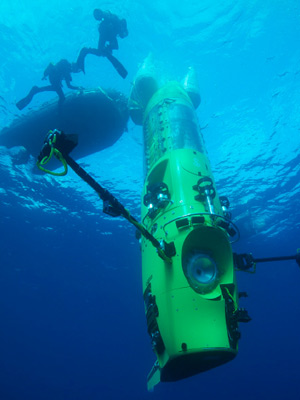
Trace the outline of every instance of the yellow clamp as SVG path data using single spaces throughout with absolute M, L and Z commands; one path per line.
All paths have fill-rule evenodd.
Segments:
M 232 301 L 234 305 L 235 309 L 234 308 L 234 313 L 237 311 L 238 307 L 236 302 L 234 298 L 231 294 L 229 290 L 227 290 L 229 289 L 225 287 L 225 289 L 228 295 Z

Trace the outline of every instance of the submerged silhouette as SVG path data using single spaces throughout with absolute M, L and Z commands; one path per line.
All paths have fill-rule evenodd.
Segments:
M 50 85 L 42 87 L 34 86 L 32 88 L 26 97 L 17 102 L 16 105 L 19 110 L 21 110 L 27 106 L 32 100 L 35 95 L 42 92 L 49 91 L 54 91 L 58 94 L 59 98 L 59 106 L 65 101 L 65 96 L 62 89 L 62 81 L 64 80 L 68 88 L 76 90 L 82 89 L 81 87 L 75 86 L 71 84 L 72 78 L 71 73 L 76 72 L 80 72 L 74 68 L 75 64 L 71 64 L 70 62 L 65 59 L 61 59 L 57 64 L 50 63 L 44 72 L 42 80 L 49 79 Z
M 95 9 L 93 13 L 95 19 L 100 22 L 98 29 L 99 35 L 98 48 L 82 48 L 78 57 L 76 64 L 77 68 L 76 72 L 85 71 L 85 65 L 84 67 L 85 57 L 89 54 L 105 57 L 110 61 L 122 78 L 126 78 L 128 73 L 124 66 L 112 55 L 112 51 L 119 49 L 117 37 L 124 38 L 128 35 L 127 24 L 125 19 L 120 19 L 115 15 L 108 11 L 105 12 L 99 9 Z

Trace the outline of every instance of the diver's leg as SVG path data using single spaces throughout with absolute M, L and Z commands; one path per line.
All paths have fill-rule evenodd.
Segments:
M 39 87 L 36 86 L 34 87 L 33 88 L 35 92 L 34 94 L 35 94 L 47 91 L 56 91 L 56 89 L 52 86 L 54 85 L 47 85 L 49 86 Z
M 98 47 L 99 55 L 100 55 L 105 51 L 105 47 L 106 41 L 103 34 L 100 34 L 98 42 Z
M 78 72 L 83 71 L 85 74 L 85 65 L 84 67 L 85 58 L 88 54 L 97 55 L 95 56 L 100 56 L 102 55 L 99 49 L 89 48 L 82 48 L 76 62 L 76 65 L 77 69 L 73 71 L 76 72 Z
M 102 53 L 100 49 L 93 48 L 89 48 L 86 50 L 88 50 L 87 54 L 90 54 L 98 56 L 102 56 Z
M 55 90 L 59 97 L 58 106 L 61 107 L 65 100 L 65 96 L 61 87 L 57 87 L 56 89 L 55 87 Z

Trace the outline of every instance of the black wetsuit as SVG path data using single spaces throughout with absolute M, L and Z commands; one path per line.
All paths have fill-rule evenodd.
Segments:
M 108 58 L 123 78 L 127 77 L 127 72 L 120 62 L 112 56 L 112 50 L 116 50 L 119 48 L 118 43 L 117 36 L 123 38 L 127 36 L 128 34 L 126 22 L 124 19 L 120 19 L 115 15 L 109 12 L 102 12 L 102 18 L 98 28 L 99 34 L 98 48 L 82 48 L 79 55 L 76 63 L 78 72 L 81 71 L 85 71 L 84 61 L 86 56 L 90 54 L 98 56 L 103 56 Z
M 66 60 L 62 59 L 56 64 L 50 63 L 44 72 L 43 79 L 44 80 L 48 77 L 51 85 L 46 86 L 42 87 L 34 86 L 26 97 L 19 101 L 16 105 L 20 110 L 26 107 L 30 103 L 33 98 L 35 94 L 47 91 L 54 91 L 58 94 L 59 98 L 59 104 L 63 103 L 65 99 L 65 96 L 62 89 L 62 81 L 65 80 L 67 87 L 75 90 L 80 88 L 71 84 L 72 79 L 71 74 L 71 64 Z
M 128 35 L 128 31 L 124 32 L 124 27 L 122 21 L 115 15 L 108 12 L 103 12 L 103 19 L 99 25 L 98 29 L 99 33 L 98 49 L 99 51 L 112 53 L 112 49 L 113 50 L 119 49 L 118 44 L 117 36 L 124 37 Z

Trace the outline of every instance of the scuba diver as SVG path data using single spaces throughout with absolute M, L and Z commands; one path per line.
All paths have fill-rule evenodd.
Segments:
M 74 90 L 81 90 L 81 87 L 74 86 L 71 84 L 72 78 L 71 73 L 75 72 L 79 72 L 73 67 L 77 64 L 71 63 L 65 59 L 61 59 L 57 64 L 50 63 L 44 72 L 42 80 L 46 80 L 47 76 L 50 82 L 50 85 L 42 87 L 34 86 L 32 88 L 27 96 L 16 103 L 17 108 L 20 110 L 24 109 L 31 101 L 36 94 L 47 91 L 54 91 L 58 94 L 59 98 L 59 106 L 64 102 L 65 98 L 62 88 L 62 81 L 65 80 L 67 87 Z
M 88 54 L 93 54 L 93 55 L 106 57 L 112 64 L 120 75 L 121 77 L 125 79 L 128 73 L 122 64 L 112 55 L 112 51 L 119 49 L 117 37 L 124 38 L 128 35 L 127 24 L 125 19 L 120 19 L 115 15 L 108 11 L 103 11 L 99 9 L 95 9 L 93 13 L 95 19 L 100 22 L 98 29 L 99 35 L 98 48 L 82 48 L 79 55 L 76 63 L 77 67 L 77 72 L 81 71 L 85 72 L 84 64 L 85 58 Z

